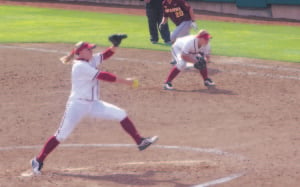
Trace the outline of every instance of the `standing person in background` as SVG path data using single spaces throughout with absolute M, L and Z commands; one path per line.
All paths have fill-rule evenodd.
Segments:
M 175 30 L 171 33 L 171 37 L 170 38 L 172 43 L 174 43 L 177 38 L 180 37 L 184 36 L 189 35 L 190 29 L 193 28 L 194 30 L 198 30 L 197 24 L 196 24 L 195 20 L 195 16 L 193 10 L 189 4 L 184 0 L 164 0 L 162 4 L 163 8 L 163 17 L 162 22 L 161 22 L 159 27 L 161 28 L 165 27 L 165 24 L 167 24 L 169 18 L 173 21 L 176 26 Z
M 150 39 L 151 43 L 156 44 L 158 41 L 159 40 L 158 31 L 158 29 L 160 33 L 162 38 L 163 39 L 165 44 L 171 44 L 170 37 L 170 33 L 168 24 L 166 24 L 159 28 L 159 24 L 161 23 L 163 16 L 162 1 L 164 0 L 139 0 L 141 1 L 145 1 L 146 5 L 146 13 L 148 21 L 149 31 L 150 35 Z

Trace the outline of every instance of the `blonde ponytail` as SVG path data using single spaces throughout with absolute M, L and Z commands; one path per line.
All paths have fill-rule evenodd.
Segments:
M 75 44 L 75 48 L 67 55 L 60 58 L 60 61 L 64 64 L 73 64 L 70 62 L 74 59 L 76 51 L 76 50 L 80 48 L 84 43 L 85 42 L 81 41 Z
M 64 64 L 71 64 L 71 61 L 74 59 L 75 55 L 72 51 L 71 53 L 67 55 L 60 58 L 60 61 Z

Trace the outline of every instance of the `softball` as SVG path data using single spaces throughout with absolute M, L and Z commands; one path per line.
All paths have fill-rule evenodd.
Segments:
M 133 88 L 138 88 L 139 86 L 139 80 L 135 79 L 134 78 L 132 85 Z

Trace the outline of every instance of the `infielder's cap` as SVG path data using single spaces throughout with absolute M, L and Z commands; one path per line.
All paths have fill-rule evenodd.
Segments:
M 211 39 L 212 37 L 207 31 L 203 30 L 202 30 L 197 34 L 197 38 L 203 38 L 207 40 Z
M 87 48 L 88 49 L 93 49 L 97 46 L 95 44 L 91 44 L 87 42 L 79 42 L 76 44 L 76 48 L 71 52 L 75 54 L 79 54 L 79 51 L 80 53 L 83 49 Z

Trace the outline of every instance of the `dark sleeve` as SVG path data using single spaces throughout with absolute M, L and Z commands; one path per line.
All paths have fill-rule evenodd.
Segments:
M 112 56 L 114 53 L 109 47 L 108 49 L 106 49 L 103 53 L 102 51 L 103 60 L 105 60 Z
M 114 74 L 107 72 L 100 72 L 99 74 L 98 72 L 97 78 L 98 80 L 102 80 L 110 82 L 115 82 L 116 80 L 116 76 Z
M 179 2 L 181 2 L 179 4 L 181 8 L 184 12 L 189 12 L 190 8 L 191 8 L 189 4 L 184 0 L 180 0 Z

